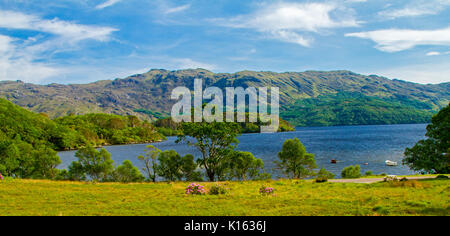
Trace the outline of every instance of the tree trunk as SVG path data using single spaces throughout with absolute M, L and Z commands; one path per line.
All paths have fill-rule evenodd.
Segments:
M 211 171 L 207 171 L 207 174 L 210 182 L 214 182 L 215 180 L 215 174 Z

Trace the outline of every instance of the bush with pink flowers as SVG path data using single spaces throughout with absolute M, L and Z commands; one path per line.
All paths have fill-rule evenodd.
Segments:
M 4 179 L 3 175 L 0 173 L 0 181 L 3 181 Z
M 264 196 L 266 196 L 273 195 L 275 191 L 275 189 L 274 188 L 262 186 L 259 191 L 260 194 Z
M 202 195 L 206 194 L 206 190 L 204 186 L 195 183 L 191 183 L 186 189 L 186 194 L 189 195 Z

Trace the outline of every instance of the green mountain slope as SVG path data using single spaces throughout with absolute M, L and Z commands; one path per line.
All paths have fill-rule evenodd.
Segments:
M 288 120 L 293 124 L 297 126 L 325 126 L 348 125 L 365 125 L 388 124 L 400 124 L 423 123 L 428 123 L 433 114 L 431 111 L 418 109 L 415 107 L 421 107 L 428 108 L 427 104 L 418 102 L 414 103 L 408 101 L 406 105 L 399 101 L 391 101 L 394 99 L 384 99 L 366 96 L 354 93 L 340 93 L 333 95 L 326 95 L 307 99 L 299 100 L 293 104 L 284 107 L 281 113 L 284 118 Z
M 304 121 L 303 117 L 311 117 L 314 113 L 308 114 L 308 112 L 326 113 L 325 107 L 319 102 L 315 109 L 307 109 L 299 115 L 298 104 L 302 104 L 303 99 L 324 99 L 320 96 L 329 96 L 324 102 L 331 104 L 341 103 L 340 98 L 331 96 L 343 93 L 356 93 L 363 96 L 352 98 L 356 104 L 365 102 L 366 97 L 378 98 L 382 104 L 372 103 L 370 113 L 378 114 L 376 119 L 368 118 L 340 119 L 330 119 L 325 122 L 317 122 L 323 125 L 354 124 L 403 123 L 409 120 L 413 123 L 425 122 L 424 116 L 436 112 L 450 102 L 450 83 L 435 85 L 425 85 L 397 80 L 392 80 L 374 75 L 366 76 L 347 71 L 334 71 L 328 72 L 310 71 L 299 73 L 292 72 L 288 73 L 261 72 L 245 71 L 232 74 L 224 73 L 217 74 L 206 70 L 198 69 L 194 70 L 169 71 L 165 70 L 152 70 L 147 73 L 109 81 L 99 81 L 91 84 L 75 85 L 61 85 L 57 84 L 43 85 L 37 85 L 20 82 L 0 82 L 0 96 L 32 111 L 45 113 L 52 117 L 60 117 L 68 114 L 107 113 L 122 115 L 135 115 L 142 119 L 165 117 L 169 114 L 175 101 L 170 100 L 171 91 L 178 86 L 185 86 L 193 90 L 194 79 L 199 78 L 204 80 L 204 86 L 216 86 L 221 88 L 242 86 L 247 87 L 275 86 L 280 88 L 280 100 L 284 118 L 297 124 L 312 123 Z M 420 114 L 409 118 L 396 118 L 387 114 L 400 104 L 411 114 Z M 356 106 L 352 109 L 346 109 L 344 114 L 357 117 L 361 116 L 365 117 L 368 112 L 362 112 L 361 106 Z

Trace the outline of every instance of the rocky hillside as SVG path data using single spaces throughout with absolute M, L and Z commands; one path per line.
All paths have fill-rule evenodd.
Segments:
M 396 116 L 400 115 L 397 109 L 407 109 L 409 114 L 407 119 L 398 119 L 398 122 L 385 120 L 393 116 L 383 115 L 376 123 L 418 123 L 430 118 L 432 113 L 447 105 L 450 100 L 450 83 L 435 85 L 425 85 L 397 80 L 392 80 L 374 75 L 368 76 L 358 74 L 348 71 L 334 71 L 328 72 L 310 71 L 299 73 L 282 73 L 245 71 L 232 74 L 224 73 L 215 73 L 203 69 L 174 71 L 160 70 L 152 70 L 147 73 L 132 76 L 122 79 L 100 81 L 88 84 L 72 85 L 51 84 L 47 85 L 38 85 L 19 82 L 0 82 L 0 96 L 32 111 L 47 114 L 51 117 L 58 117 L 69 114 L 81 114 L 103 112 L 124 115 L 136 115 L 141 118 L 151 118 L 167 116 L 174 102 L 169 99 L 172 89 L 178 86 L 185 86 L 193 90 L 193 83 L 196 78 L 203 79 L 205 86 L 232 87 L 242 86 L 247 87 L 275 86 L 280 88 L 280 97 L 283 116 L 298 126 L 306 123 L 293 116 L 301 111 L 307 101 L 308 107 L 304 112 L 311 112 L 320 113 L 322 109 L 310 109 L 315 104 L 337 104 L 345 108 L 353 108 L 343 110 L 351 113 L 344 116 L 372 116 L 371 111 L 384 114 L 397 110 Z M 356 101 L 359 107 L 367 99 L 375 99 L 382 100 L 385 108 L 377 111 L 377 103 L 371 108 L 363 112 L 354 106 Z M 362 121 L 348 122 L 344 119 L 339 119 L 339 125 L 346 124 L 371 124 L 370 119 L 357 119 Z M 326 125 L 337 125 L 332 118 L 326 122 L 311 122 Z M 358 94 L 358 96 L 348 96 L 344 94 Z M 309 117 L 307 113 L 300 117 Z M 308 99 L 315 99 L 313 103 Z M 328 119 L 326 116 L 319 119 Z

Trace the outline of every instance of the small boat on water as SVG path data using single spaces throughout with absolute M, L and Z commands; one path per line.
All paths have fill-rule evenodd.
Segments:
M 331 161 L 332 164 L 337 164 L 337 160 L 334 159 L 332 160 Z
M 398 166 L 398 163 L 397 162 L 393 162 L 393 161 L 388 160 L 385 162 L 387 166 Z

